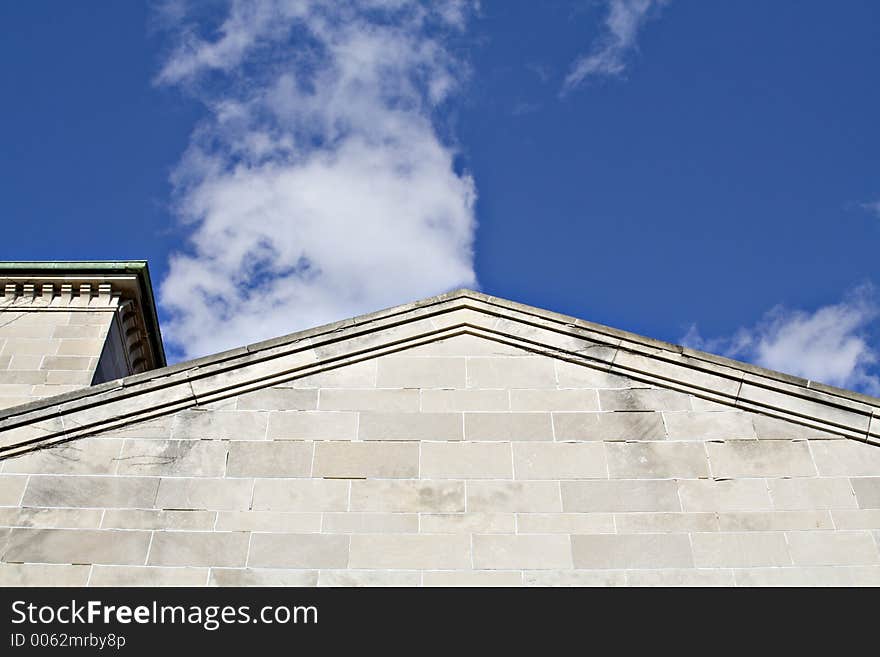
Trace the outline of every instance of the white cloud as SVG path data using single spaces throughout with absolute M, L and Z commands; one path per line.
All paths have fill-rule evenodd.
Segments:
M 475 286 L 472 245 L 475 227 L 473 179 L 454 166 L 455 149 L 439 137 L 435 118 L 439 106 L 454 93 L 466 68 L 446 48 L 447 38 L 464 28 L 471 6 L 463 1 L 440 3 L 412 0 L 362 0 L 352 3 L 327 3 L 317 0 L 233 1 L 225 19 L 209 38 L 201 36 L 185 10 L 175 7 L 175 15 L 183 18 L 171 36 L 176 44 L 156 79 L 159 84 L 178 86 L 204 102 L 208 115 L 194 130 L 190 144 L 173 175 L 177 212 L 189 231 L 188 241 L 173 256 L 159 296 L 170 317 L 163 332 L 184 358 L 198 356 L 464 286 Z
M 577 58 L 572 65 L 563 85 L 563 93 L 570 91 L 592 76 L 620 76 L 626 68 L 626 57 L 629 52 L 637 48 L 636 40 L 641 27 L 656 10 L 667 2 L 667 0 L 607 0 L 608 10 L 603 33 L 593 46 L 590 52 Z
M 854 389 L 875 395 L 880 394 L 880 378 L 872 370 L 878 359 L 878 353 L 867 341 L 866 332 L 878 315 L 878 309 L 871 286 L 862 286 L 838 304 L 824 306 L 812 312 L 777 307 L 768 312 L 754 327 L 741 329 L 729 337 L 702 339 L 696 326 L 692 326 L 681 342 L 687 346 L 749 361 L 765 367 L 835 386 Z
M 877 201 L 861 203 L 860 206 L 861 208 L 878 217 L 880 217 L 880 200 Z

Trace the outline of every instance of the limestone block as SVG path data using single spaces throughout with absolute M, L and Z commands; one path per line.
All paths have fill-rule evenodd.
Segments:
M 525 586 L 556 587 L 599 587 L 626 586 L 626 573 L 621 570 L 568 570 L 523 571 L 523 582 Z
M 378 360 L 377 381 L 376 385 L 380 388 L 464 388 L 466 379 L 465 358 L 428 358 L 386 357 Z
M 211 568 L 209 586 L 237 587 L 260 586 L 277 586 L 312 587 L 317 586 L 318 572 L 313 570 L 268 569 L 252 568 L 237 569 L 216 568 Z
M 312 473 L 312 464 L 314 443 L 309 441 L 270 441 L 256 440 L 254 441 L 233 441 L 229 443 L 228 460 L 226 464 L 226 475 L 230 477 L 309 477 Z
M 531 481 L 527 482 L 467 481 L 467 512 L 559 512 L 563 511 L 558 482 Z
M 429 534 L 458 533 L 480 533 L 484 534 L 493 533 L 516 533 L 516 519 L 514 513 L 489 513 L 471 512 L 469 513 L 439 514 L 420 514 L 419 532 Z
M 356 534 L 351 536 L 350 559 L 349 568 L 407 569 L 471 569 L 471 546 L 470 536 L 455 534 L 432 535 L 384 534 Z
M 871 565 L 880 563 L 877 547 L 869 531 L 812 531 L 810 532 L 790 532 L 786 534 L 792 559 L 795 565 L 819 566 L 828 565 Z
M 562 389 L 572 388 L 599 389 L 627 388 L 634 385 L 639 387 L 644 385 L 626 377 L 613 374 L 585 365 L 572 363 L 556 359 L 555 366 L 558 383 L 558 387 Z
M 295 512 L 245 511 L 230 511 L 226 512 L 218 512 L 215 530 L 220 531 L 239 531 L 292 532 L 297 533 L 320 532 L 322 520 L 321 513 Z
M 866 477 L 864 478 L 854 478 L 850 480 L 858 502 L 859 509 L 880 509 L 880 477 Z
M 536 443 L 524 442 L 513 444 L 513 451 L 515 474 L 516 479 L 604 479 L 609 478 L 604 447 L 601 443 Z
M 28 480 L 28 476 L 14 475 L 0 475 L 0 505 L 5 506 L 18 506 L 21 500 Z
M 664 412 L 664 417 L 670 440 L 696 440 L 701 441 L 716 440 L 755 439 L 757 436 L 749 414 L 741 411 L 721 411 L 717 412 L 697 411 L 690 412 Z
M 347 441 L 343 442 L 316 442 L 315 451 L 313 476 L 329 478 L 415 478 L 419 476 L 419 444 L 415 442 L 381 442 L 367 443 Z
M 510 393 L 510 408 L 514 411 L 599 411 L 599 403 L 597 391 L 593 390 L 569 390 L 539 389 L 535 390 L 525 389 L 512 389 Z M 493 409 L 480 409 L 484 410 L 495 410 Z
M 553 419 L 556 441 L 614 441 L 637 440 L 665 440 L 666 433 L 660 413 L 652 412 L 565 413 L 553 412 Z
M 326 389 L 320 391 L 319 409 L 333 411 L 349 411 L 410 412 L 419 412 L 419 389 L 367 389 L 363 390 L 341 389 Z
M 248 561 L 248 567 L 291 568 L 344 568 L 348 565 L 349 553 L 349 537 L 341 535 L 301 534 L 278 533 L 280 534 L 256 533 L 252 537 L 251 549 Z
M 473 535 L 474 568 L 487 570 L 498 569 L 502 570 L 517 569 L 551 569 L 572 567 L 572 552 L 569 536 L 557 534 L 541 535 L 502 535 Z
M 739 569 L 735 571 L 736 586 L 783 586 L 787 587 L 798 586 L 802 587 L 807 586 L 813 587 L 820 586 L 846 587 L 861 586 L 880 586 L 880 566 L 858 566 L 854 567 L 804 567 Z
M 428 587 L 517 587 L 522 585 L 523 575 L 518 571 L 431 571 L 423 573 L 422 582 L 423 586 Z
M 225 475 L 227 455 L 227 442 L 212 440 L 177 440 L 131 439 L 126 441 L 118 458 L 117 473 L 121 475 L 187 476 L 196 477 L 219 477 Z
M 880 476 L 880 446 L 864 443 L 855 440 L 843 439 L 841 440 L 817 441 L 810 444 L 816 465 L 821 476 Z
M 423 512 L 446 513 L 465 512 L 465 483 L 457 481 L 438 481 L 424 480 L 418 481 L 362 480 L 351 482 L 351 511 L 393 512 L 398 513 Z
M 709 532 L 718 530 L 718 522 L 715 513 L 703 512 L 686 513 L 663 512 L 659 513 L 619 513 L 614 515 L 614 520 L 617 531 L 622 534 L 649 533 L 672 533 Z
M 845 478 L 823 478 L 779 479 L 769 479 L 768 485 L 775 508 L 785 510 L 807 510 L 845 508 L 855 508 L 857 503 L 850 480 Z
M 58 565 L 11 563 L 0 563 L 0 587 L 64 587 L 85 586 L 88 580 L 91 567 L 87 565 Z
M 506 411 L 510 409 L 509 395 L 507 390 L 447 390 L 421 390 L 421 408 L 422 412 L 491 411 Z
M 676 482 L 667 480 L 593 480 L 591 481 L 562 481 L 561 486 L 563 510 L 567 512 L 616 512 L 681 511 Z
M 271 440 L 354 440 L 357 434 L 358 418 L 357 413 L 351 412 L 295 411 L 270 412 L 266 437 Z M 241 435 L 239 439 L 259 439 L 257 435 L 249 436 Z
M 101 523 L 103 529 L 183 530 L 204 531 L 210 531 L 214 526 L 216 513 L 209 511 L 183 510 L 179 511 L 167 510 L 119 509 L 105 509 Z
M 419 533 L 419 515 L 414 513 L 324 513 L 322 531 L 326 533 Z
M 695 564 L 698 568 L 710 567 L 733 567 L 737 568 L 759 566 L 785 566 L 791 564 L 786 543 L 785 533 L 781 532 L 741 532 L 739 533 L 696 533 L 691 535 L 693 547 Z
M 721 530 L 733 532 L 750 531 L 808 530 L 823 529 L 833 529 L 834 525 L 829 511 L 777 511 L 775 512 L 742 512 L 722 513 L 718 515 L 718 520 Z
M 162 509 L 180 510 L 184 509 L 207 510 L 243 510 L 249 508 L 254 484 L 250 479 L 227 479 L 163 478 L 160 482 L 155 506 Z
M 258 479 L 254 481 L 253 509 L 264 511 L 292 511 L 307 512 L 330 511 L 344 511 L 348 509 L 349 482 L 338 480 L 326 480 L 316 479 L 306 480 L 284 479 Z
M 416 571 L 369 570 L 321 570 L 319 573 L 317 586 L 322 587 L 416 587 L 421 585 L 421 573 Z
M 150 532 L 131 531 L 63 529 L 34 529 L 16 528 L 11 530 L 3 559 L 6 562 L 56 563 L 71 564 L 111 564 L 136 565 L 144 563 L 150 541 Z
M 462 440 L 463 434 L 462 417 L 460 413 L 393 413 L 361 412 L 357 436 L 362 440 L 390 440 L 394 441 L 439 440 Z
M 719 478 L 760 477 L 808 477 L 817 475 L 807 442 L 735 440 L 719 443 L 706 443 L 713 475 Z
M 553 441 L 553 430 L 550 413 L 487 413 L 465 412 L 464 417 L 464 428 L 466 440 L 479 441 Z
M 571 537 L 574 568 L 689 568 L 694 566 L 688 535 L 680 534 L 642 534 L 624 535 L 599 534 L 595 535 L 575 535 Z
M 838 529 L 865 529 L 880 530 L 880 509 L 851 510 L 843 509 L 835 509 L 830 512 L 834 522 L 834 527 Z
M 99 325 L 86 325 L 46 324 L 45 328 L 50 334 L 48 337 L 59 339 L 98 339 L 103 337 L 106 333 L 106 327 Z M 40 327 L 30 326 L 25 329 L 29 331 Z
M 61 343 L 61 341 L 49 338 L 45 339 L 23 338 L 10 338 L 5 339 L 2 354 L 20 354 L 50 356 L 56 354 Z
M 284 384 L 279 385 L 283 387 L 304 388 L 367 388 L 376 386 L 377 376 L 377 358 L 362 361 L 348 364 L 344 366 L 301 377 Z
M 735 582 L 734 571 L 730 569 L 662 569 L 658 570 L 626 570 L 627 585 L 637 587 L 711 587 L 734 586 Z
M 24 506 L 48 507 L 117 508 L 135 507 L 148 508 L 153 507 L 159 482 L 159 478 L 145 477 L 68 476 L 34 475 L 30 477 L 23 501 Z
M 625 479 L 647 478 L 654 479 L 675 478 L 692 479 L 709 477 L 708 460 L 703 443 L 675 442 L 631 443 L 617 442 L 605 444 L 608 463 L 609 477 Z
M 0 527 L 64 528 L 79 529 L 96 529 L 100 526 L 103 510 L 99 509 L 36 508 L 0 507 Z
M 109 439 L 79 439 L 13 457 L 3 462 L 3 473 L 54 474 L 112 474 L 116 467 L 116 460 L 122 448 L 122 441 Z
M 228 410 L 216 411 L 188 410 L 179 412 L 173 417 L 172 434 L 173 439 L 205 440 L 210 439 L 241 440 L 254 440 L 263 438 L 266 434 L 267 413 L 252 411 L 236 411 Z
M 441 443 L 424 442 L 421 446 L 421 477 L 429 479 L 511 479 L 513 474 L 510 443 L 445 442 Z
M 772 510 L 773 507 L 766 483 L 763 479 L 749 479 L 745 480 L 725 480 L 721 481 L 701 480 L 679 481 L 679 491 L 683 510 L 689 512 L 704 511 L 708 512 Z
M 42 368 L 46 370 L 86 370 L 93 371 L 98 359 L 84 356 L 45 356 L 42 360 Z
M 187 566 L 191 567 L 208 566 L 221 566 L 231 567 L 244 566 L 248 552 L 249 534 L 244 532 L 212 532 L 156 531 L 154 533 L 148 561 L 148 565 L 167 566 Z
M 840 437 L 814 428 L 775 418 L 756 414 L 752 414 L 752 422 L 759 439 L 801 440 L 806 439 L 813 440 L 840 439 Z
M 614 514 L 602 513 L 518 513 L 517 518 L 517 533 L 522 534 L 586 534 L 615 533 Z
M 622 390 L 599 390 L 600 409 L 604 411 L 691 411 L 690 399 L 687 394 L 670 390 L 654 389 L 631 388 Z
M 53 353 L 60 356 L 89 356 L 96 357 L 100 356 L 104 343 L 104 339 L 71 339 L 53 340 L 57 345 L 57 350 Z
M 492 389 L 515 388 L 556 388 L 556 377 L 553 359 L 545 357 L 533 357 L 507 358 L 484 358 L 478 357 L 467 359 L 467 387 L 471 388 Z
M 493 357 L 515 357 L 532 355 L 528 351 L 499 341 L 467 333 L 436 340 L 400 351 L 398 355 L 406 357 L 471 357 L 476 356 Z
M 317 410 L 318 391 L 310 389 L 301 389 L 278 387 L 271 387 L 257 390 L 238 396 L 236 402 L 236 410 L 302 410 Z
M 94 587 L 155 587 L 159 586 L 192 587 L 205 585 L 208 577 L 208 569 L 191 567 L 155 567 L 133 566 L 94 566 L 88 585 Z

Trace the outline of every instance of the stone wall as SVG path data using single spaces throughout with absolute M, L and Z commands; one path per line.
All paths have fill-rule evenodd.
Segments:
M 460 335 L 277 385 L 2 461 L 0 472 L 0 584 L 139 585 L 631 585 L 880 584 L 880 447 L 748 412 L 469 335 Z

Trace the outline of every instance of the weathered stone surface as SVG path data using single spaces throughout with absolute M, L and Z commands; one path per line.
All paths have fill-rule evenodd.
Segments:
M 669 390 L 632 388 L 623 390 L 599 390 L 600 407 L 602 411 L 691 411 L 690 399 L 687 394 Z
M 567 512 L 659 512 L 682 511 L 676 482 L 660 480 L 622 480 L 561 482 L 562 508 Z
M 0 587 L 78 587 L 87 585 L 91 565 L 57 565 L 13 563 L 0 563 Z
M 853 440 L 839 440 L 817 441 L 811 443 L 811 450 L 820 476 L 876 476 L 880 471 L 880 447 Z
M 130 508 L 151 508 L 154 504 L 160 479 L 151 477 L 124 477 L 32 475 L 29 479 L 22 505 L 35 507 Z
M 813 532 L 788 532 L 787 537 L 792 560 L 795 565 L 817 566 L 828 565 L 871 565 L 880 563 L 877 546 L 869 532 L 865 531 L 844 531 L 826 532 L 817 531 Z
M 358 418 L 357 413 L 351 412 L 295 411 L 279 411 L 269 413 L 268 426 L 265 437 L 271 440 L 353 440 L 357 437 Z M 241 433 L 236 437 L 240 440 L 252 440 L 259 439 L 262 434 L 252 433 Z
M 465 511 L 465 486 L 463 482 L 453 481 L 414 481 L 366 480 L 351 482 L 351 511 L 398 512 L 396 513 L 419 512 L 452 513 Z
M 357 434 L 360 440 L 374 440 L 409 441 L 427 440 L 431 441 L 444 440 L 462 440 L 463 434 L 462 417 L 460 413 L 384 413 L 362 412 Z
M 552 414 L 556 441 L 612 441 L 665 440 L 666 434 L 661 414 L 654 412 L 556 413 Z
M 703 443 L 665 442 L 631 443 L 616 442 L 605 445 L 608 462 L 608 476 L 612 478 L 630 479 L 641 478 L 657 479 L 680 478 L 688 479 L 705 478 L 709 476 L 708 460 Z
M 241 395 L 236 398 L 236 410 L 271 410 L 286 411 L 301 410 L 305 411 L 318 409 L 318 391 L 309 389 L 304 390 L 279 387 L 261 389 Z
M 378 360 L 378 373 L 377 386 L 382 388 L 464 388 L 466 379 L 466 367 L 464 358 L 419 358 L 395 357 Z
M 739 411 L 730 411 L 712 412 L 695 411 L 691 412 L 673 412 L 663 413 L 670 440 L 724 440 L 753 439 L 757 437 L 749 414 Z
M 314 445 L 311 441 L 285 441 L 275 440 L 269 441 L 258 440 L 254 441 L 230 441 L 228 449 L 228 459 L 226 463 L 226 474 L 230 477 L 286 477 L 291 478 L 312 476 L 312 465 Z
M 344 534 L 357 533 L 419 533 L 420 515 L 413 513 L 354 513 L 324 513 L 321 529 L 324 533 L 340 533 Z M 426 533 L 435 533 L 431 530 Z
M 467 481 L 467 510 L 483 512 L 559 512 L 563 510 L 558 482 L 497 482 Z
M 362 411 L 399 412 L 419 412 L 419 389 L 372 389 L 358 390 L 336 389 L 325 389 L 320 392 L 320 401 L 319 406 L 320 410 L 337 411 Z
M 553 431 L 550 413 L 477 413 L 465 412 L 464 417 L 464 430 L 466 439 L 473 441 L 549 441 L 553 440 Z
M 493 533 L 515 533 L 518 524 L 514 513 L 493 513 L 471 512 L 469 513 L 441 514 L 420 514 L 419 521 L 419 532 L 428 534 L 459 533 L 469 534 L 474 533 L 488 534 Z
M 123 441 L 111 439 L 81 439 L 62 444 L 48 449 L 43 449 L 11 458 L 3 464 L 3 473 L 50 474 L 91 474 L 98 475 L 111 474 L 116 470 L 117 461 L 123 446 Z
M 525 442 L 513 444 L 513 453 L 515 478 L 528 480 L 537 479 L 545 480 L 562 479 L 606 479 L 608 475 L 608 468 L 604 446 L 600 443 L 536 443 Z
M 222 477 L 226 472 L 227 442 L 212 440 L 174 440 L 130 439 L 125 441 L 121 452 L 116 460 L 118 474 L 133 475 L 211 477 Z
M 210 532 L 156 531 L 153 535 L 148 564 L 158 566 L 218 566 L 235 567 L 244 566 L 248 552 L 249 534 L 242 532 Z
M 744 533 L 715 533 L 693 534 L 691 538 L 693 547 L 695 566 L 700 567 L 742 567 L 765 566 L 783 566 L 791 564 L 784 532 L 746 532 Z
M 769 510 L 773 508 L 766 481 L 762 479 L 715 481 L 710 480 L 688 481 L 680 481 L 678 487 L 683 511 L 693 512 L 698 511 L 711 512 Z
M 358 443 L 342 441 L 316 443 L 315 450 L 313 476 L 329 478 L 414 478 L 419 476 L 419 444 L 415 442 L 390 442 Z
M 33 529 L 15 528 L 10 532 L 1 561 L 8 562 L 75 564 L 110 564 L 135 565 L 144 563 L 150 541 L 150 532 L 105 530 L 55 529 Z
M 549 411 L 599 411 L 598 393 L 594 390 L 564 390 L 542 389 L 533 390 L 525 389 L 511 389 L 509 393 L 511 410 L 518 411 L 544 412 Z M 480 409 L 467 409 L 471 410 L 482 410 Z
M 863 478 L 854 478 L 850 480 L 857 499 L 859 508 L 866 509 L 880 509 L 880 477 L 867 477 Z
M 544 357 L 522 357 L 520 358 L 470 358 L 467 362 L 467 384 L 469 388 L 495 389 L 500 388 L 556 388 L 556 378 L 553 359 Z
M 350 559 L 349 568 L 408 569 L 412 568 L 431 570 L 456 569 L 470 569 L 471 565 L 470 537 L 466 535 L 450 534 L 439 535 L 375 534 L 351 535 Z
M 736 440 L 719 443 L 706 443 L 713 475 L 720 478 L 757 477 L 808 477 L 817 475 L 807 442 Z
M 512 479 L 513 473 L 510 443 L 489 443 L 459 442 L 437 443 L 427 442 L 421 445 L 421 476 L 430 479 Z
M 268 413 L 256 411 L 238 411 L 228 410 L 218 411 L 194 410 L 192 411 L 182 411 L 175 415 L 173 419 L 171 437 L 176 439 L 199 440 L 217 439 L 234 440 L 253 440 L 265 437 Z
M 474 535 L 473 540 L 474 568 L 488 570 L 572 568 L 572 553 L 569 535 Z
M 89 586 L 96 587 L 108 586 L 113 587 L 146 587 L 163 586 L 186 587 L 204 586 L 207 582 L 209 569 L 205 568 L 187 567 L 175 567 L 101 566 L 95 566 L 89 580 Z
M 513 391 L 501 390 L 463 390 L 427 389 L 421 391 L 421 412 L 490 411 L 506 411 L 510 409 L 510 397 Z
M 349 537 L 314 534 L 279 534 L 258 533 L 253 534 L 248 566 L 253 567 L 286 568 L 344 568 L 348 566 L 349 552 Z
M 349 482 L 317 479 L 298 480 L 282 479 L 259 479 L 254 482 L 253 493 L 253 509 L 265 511 L 297 511 L 304 512 L 327 511 L 344 511 L 348 509 Z M 248 505 L 241 508 L 247 509 Z
M 805 510 L 847 508 L 856 508 L 857 502 L 850 480 L 845 478 L 823 478 L 773 479 L 768 480 L 768 486 L 775 508 L 785 510 Z
M 185 478 L 163 478 L 160 482 L 155 502 L 157 508 L 172 510 L 198 509 L 213 510 L 229 510 L 246 509 L 250 506 L 253 481 L 245 479 L 207 479 Z
M 247 568 L 243 569 L 211 568 L 210 573 L 209 585 L 214 586 L 234 587 L 267 586 L 313 587 L 317 585 L 318 571 L 306 570 Z
M 574 568 L 686 568 L 693 567 L 694 561 L 687 535 L 675 534 L 647 534 L 619 535 L 602 534 L 598 535 L 576 535 L 571 537 Z

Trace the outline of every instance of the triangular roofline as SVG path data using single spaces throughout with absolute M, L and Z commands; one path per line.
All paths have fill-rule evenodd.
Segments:
M 14 407 L 0 410 L 0 458 L 124 426 L 432 341 L 466 333 L 659 386 L 692 394 L 730 407 L 779 418 L 850 438 L 880 445 L 880 399 L 774 371 L 466 289 L 364 315 Z

